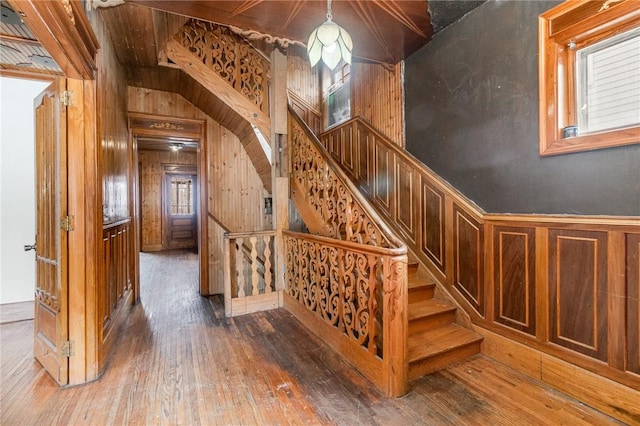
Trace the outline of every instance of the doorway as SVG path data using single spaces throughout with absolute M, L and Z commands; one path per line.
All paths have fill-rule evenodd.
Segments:
M 199 274 L 199 290 L 201 295 L 205 296 L 209 294 L 208 271 L 207 220 L 207 193 L 205 173 L 206 165 L 205 121 L 136 113 L 130 113 L 129 117 L 131 138 L 133 138 L 134 154 L 132 159 L 136 178 L 135 191 L 133 203 L 136 212 L 137 236 L 137 252 L 160 252 L 170 250 L 187 250 L 197 253 Z M 136 296 L 140 297 L 139 287 Z
M 196 192 L 198 179 L 195 169 L 185 166 L 164 165 L 164 202 L 162 207 L 164 230 L 164 249 L 168 250 L 177 249 L 197 249 L 197 201 Z

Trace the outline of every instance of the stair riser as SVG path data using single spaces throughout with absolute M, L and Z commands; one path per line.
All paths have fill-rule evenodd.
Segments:
M 427 331 L 446 326 L 455 322 L 456 318 L 455 311 L 449 311 L 410 320 L 409 325 L 408 334 L 411 335 Z
M 453 363 L 474 355 L 480 352 L 480 342 L 474 342 L 464 346 L 453 348 L 445 352 L 439 353 L 430 357 L 414 361 L 409 364 L 409 381 L 442 369 Z
M 409 289 L 408 298 L 409 303 L 413 303 L 421 301 L 426 300 L 432 299 L 434 297 L 435 289 L 434 287 L 424 287 L 426 288 Z

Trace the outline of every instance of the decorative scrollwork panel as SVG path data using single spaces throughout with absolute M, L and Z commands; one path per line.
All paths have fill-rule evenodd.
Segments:
M 179 35 L 182 45 L 190 50 L 205 65 L 260 109 L 263 113 L 268 114 L 269 61 L 250 45 L 240 36 L 231 31 L 228 27 L 191 19 L 183 28 Z
M 313 312 L 375 356 L 382 357 L 382 320 L 383 279 L 395 276 L 395 262 L 384 262 L 379 255 L 350 249 L 310 239 L 285 236 L 287 269 L 286 281 L 288 294 L 309 310 Z M 393 268 L 386 272 L 384 268 Z
M 378 225 L 354 197 L 349 189 L 328 165 L 324 157 L 295 120 L 292 125 L 292 136 L 293 140 L 292 161 L 293 182 L 302 188 L 310 205 L 321 219 L 329 233 L 328 237 L 369 245 L 384 247 L 391 247 L 390 243 Z

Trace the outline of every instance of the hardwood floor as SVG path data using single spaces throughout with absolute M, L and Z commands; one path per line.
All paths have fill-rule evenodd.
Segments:
M 5 304 L 0 305 L 0 324 L 19 321 L 29 320 L 34 318 L 34 301 L 28 301 L 26 302 L 21 302 Z
M 118 425 L 158 425 L 162 424 L 203 425 L 230 424 L 238 425 L 275 424 L 401 425 L 506 425 L 547 424 L 590 425 L 619 424 L 610 418 L 481 355 L 456 364 L 442 371 L 411 382 L 412 391 L 401 399 L 386 399 L 368 382 L 319 340 L 310 334 L 287 312 L 282 309 L 225 319 L 221 298 L 206 299 L 198 296 L 198 255 L 181 252 L 142 254 L 142 301 L 132 309 L 105 373 L 97 382 L 60 390 L 33 358 L 33 320 L 0 325 L 1 353 L 1 425 L 65 424 Z

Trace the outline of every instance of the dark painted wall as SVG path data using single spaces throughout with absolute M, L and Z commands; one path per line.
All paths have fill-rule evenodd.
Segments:
M 438 33 L 430 43 L 407 60 L 405 69 L 406 107 L 406 146 L 409 151 L 489 213 L 503 213 L 640 215 L 640 144 L 623 147 L 545 157 L 539 156 L 538 123 L 538 74 L 537 33 L 538 15 L 559 2 L 489 0 L 457 22 Z

